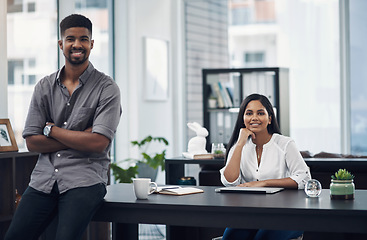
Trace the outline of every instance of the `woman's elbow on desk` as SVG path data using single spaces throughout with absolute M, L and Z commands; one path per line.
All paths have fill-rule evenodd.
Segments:
M 233 181 L 229 181 L 224 174 L 222 170 L 221 172 L 221 181 L 224 186 L 235 186 L 239 184 L 240 183 L 239 181 L 240 177 L 239 176 L 235 179 Z

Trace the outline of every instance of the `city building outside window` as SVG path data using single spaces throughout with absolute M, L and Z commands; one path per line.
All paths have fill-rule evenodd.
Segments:
M 232 57 L 231 67 L 284 67 L 289 69 L 290 119 L 290 134 L 301 150 L 308 150 L 313 153 L 317 153 L 321 151 L 336 152 L 341 152 L 340 82 L 339 29 L 339 15 L 338 0 L 330 0 L 324 1 L 312 0 L 306 1 L 296 0 L 229 0 L 231 24 L 229 28 L 229 50 Z

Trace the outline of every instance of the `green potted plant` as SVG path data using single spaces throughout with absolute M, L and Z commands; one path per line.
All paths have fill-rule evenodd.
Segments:
M 126 169 L 124 169 L 117 164 L 119 163 L 111 163 L 111 167 L 112 173 L 116 181 L 122 183 L 131 183 L 133 178 L 137 176 L 142 177 L 149 177 L 154 181 L 156 177 L 159 165 L 162 171 L 165 169 L 164 159 L 165 160 L 166 149 L 164 149 L 160 152 L 152 154 L 148 152 L 149 147 L 152 142 L 156 142 L 161 143 L 165 146 L 169 145 L 168 141 L 162 137 L 158 137 L 147 136 L 143 140 L 139 141 L 131 141 L 131 145 L 139 147 L 141 159 L 128 158 L 120 162 L 127 162 L 130 166 Z
M 332 199 L 341 199 L 345 200 L 354 199 L 355 187 L 353 180 L 355 176 L 345 169 L 339 169 L 335 174 L 331 176 L 330 193 L 331 200 Z

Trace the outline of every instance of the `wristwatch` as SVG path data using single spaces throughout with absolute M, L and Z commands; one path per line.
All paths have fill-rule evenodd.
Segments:
M 43 130 L 43 133 L 46 137 L 50 137 L 49 136 L 51 132 L 51 128 L 55 125 L 46 125 Z

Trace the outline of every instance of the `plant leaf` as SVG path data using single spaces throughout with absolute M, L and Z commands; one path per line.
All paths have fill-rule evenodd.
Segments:
M 350 173 L 350 172 L 345 169 L 339 169 L 335 174 L 330 177 L 334 180 L 350 180 L 354 179 L 354 175 Z
M 154 141 L 161 143 L 168 147 L 169 143 L 164 137 L 153 137 L 149 135 L 140 141 L 131 141 L 132 146 L 136 146 L 140 149 L 141 153 L 142 159 L 138 160 L 139 159 L 128 158 L 120 162 L 142 162 L 146 164 L 156 170 L 160 165 L 162 170 L 165 170 L 165 162 L 164 162 L 166 154 L 166 148 L 161 153 L 149 154 L 147 150 L 150 143 Z M 116 181 L 121 182 L 132 182 L 131 178 L 135 177 L 138 173 L 138 166 L 132 167 L 128 169 L 123 169 L 115 163 L 111 163 L 111 169 Z
M 112 173 L 115 178 L 116 182 L 123 183 L 132 183 L 132 178 L 136 177 L 136 176 L 138 173 L 137 168 L 138 170 L 138 166 L 132 166 L 127 169 L 123 169 L 120 167 L 115 163 L 111 163 L 111 167 Z

